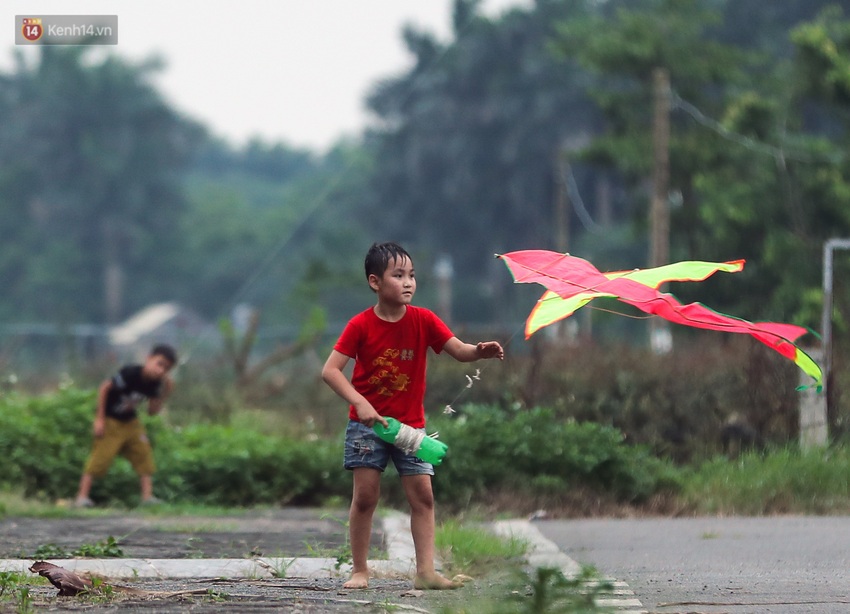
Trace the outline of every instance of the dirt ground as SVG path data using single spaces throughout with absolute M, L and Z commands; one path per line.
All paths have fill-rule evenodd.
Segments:
M 205 613 L 240 612 L 285 612 L 319 614 L 339 614 L 400 611 L 425 612 L 459 611 L 455 609 L 432 609 L 421 592 L 412 590 L 409 580 L 373 580 L 369 589 L 355 591 L 342 589 L 342 582 L 334 579 L 301 579 L 297 578 L 250 580 L 228 580 L 208 578 L 186 580 L 141 580 L 133 582 L 119 581 L 114 584 L 150 594 L 123 594 L 119 589 L 106 596 L 59 597 L 55 588 L 49 585 L 29 589 L 34 612 L 67 611 L 176 614 L 184 612 Z M 22 612 L 19 600 L 0 604 L 2 614 Z M 450 600 L 463 598 L 459 593 L 465 588 L 445 596 Z
M 287 509 L 267 510 L 230 516 L 171 516 L 145 515 L 134 512 L 113 516 L 92 516 L 56 519 L 10 518 L 0 520 L 0 558 L 32 558 L 39 554 L 63 551 L 70 553 L 83 546 L 100 544 L 113 537 L 126 558 L 244 558 L 254 556 L 281 557 L 331 556 L 346 545 L 347 510 Z M 373 533 L 373 547 L 380 549 L 384 537 L 377 524 Z
M 282 509 L 215 517 L 147 515 L 132 512 L 122 515 L 72 517 L 57 519 L 11 518 L 0 519 L 0 558 L 48 560 L 61 557 L 35 556 L 40 552 L 59 551 L 70 552 L 84 545 L 101 544 L 112 535 L 125 558 L 222 558 L 335 556 L 346 549 L 346 510 Z M 19 594 L 20 587 L 8 589 L 0 599 L 0 613 L 58 611 L 143 613 L 214 612 L 287 612 L 325 614 L 401 611 L 442 613 L 460 611 L 479 590 L 473 583 L 456 591 L 415 591 L 409 578 L 373 578 L 367 590 L 343 590 L 343 579 L 286 578 L 232 579 L 217 578 L 109 580 L 106 594 L 59 597 L 57 589 L 45 582 L 29 586 L 26 598 Z M 379 556 L 384 536 L 377 522 L 373 536 L 373 551 Z M 23 608 L 23 600 L 29 600 L 31 609 Z

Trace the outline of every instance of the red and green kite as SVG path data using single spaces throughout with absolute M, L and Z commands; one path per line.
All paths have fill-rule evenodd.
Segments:
M 673 295 L 660 292 L 657 287 L 667 281 L 702 281 L 718 271 L 734 273 L 743 270 L 744 260 L 719 263 L 696 261 L 684 261 L 650 269 L 602 273 L 588 261 L 570 255 L 543 250 L 524 250 L 497 256 L 505 262 L 517 283 L 539 283 L 547 289 L 527 319 L 525 332 L 527 338 L 541 328 L 566 318 L 596 297 L 612 297 L 648 313 L 685 326 L 729 332 L 749 334 L 797 364 L 805 373 L 813 378 L 819 392 L 822 388 L 822 371 L 815 361 L 793 342 L 810 331 L 806 328 L 790 324 L 767 322 L 755 323 L 716 312 L 698 303 L 683 305 Z

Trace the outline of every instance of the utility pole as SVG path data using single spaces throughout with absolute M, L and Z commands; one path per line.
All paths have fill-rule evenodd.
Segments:
M 649 261 L 650 267 L 658 267 L 669 263 L 670 220 L 668 195 L 669 190 L 670 92 L 669 72 L 664 68 L 655 68 L 652 73 L 654 110 L 653 117 L 653 160 L 652 193 L 650 209 L 650 248 Z M 668 353 L 672 348 L 672 337 L 667 321 L 654 316 L 650 321 L 650 347 L 657 353 Z M 658 289 L 664 291 L 664 285 Z
M 850 250 L 850 239 L 840 239 L 835 238 L 825 241 L 823 248 L 823 284 L 822 343 L 820 352 L 809 350 L 809 355 L 821 365 L 823 376 L 823 386 L 820 395 L 812 387 L 807 387 L 800 395 L 799 409 L 800 413 L 800 448 L 807 449 L 818 446 L 822 447 L 828 444 L 829 429 L 832 415 L 830 403 L 832 378 L 832 356 L 833 352 L 832 333 L 834 258 L 834 250 Z M 808 382 L 807 378 L 802 378 L 801 383 L 805 386 Z
M 445 323 L 451 325 L 452 319 L 452 284 L 454 272 L 452 259 L 450 255 L 446 254 L 442 254 L 437 259 L 434 266 L 434 273 L 437 281 L 438 303 L 438 315 L 442 318 Z
M 567 183 L 570 170 L 567 149 L 565 148 L 556 152 L 554 157 L 553 171 L 555 188 L 554 213 L 555 239 L 555 249 L 561 253 L 567 253 L 569 249 L 569 231 L 570 227 L 569 220 L 570 216 L 569 206 L 570 202 Z M 558 338 L 565 339 L 572 344 L 578 335 L 578 322 L 571 318 L 559 323 L 554 330 Z M 586 335 L 589 334 L 589 321 L 588 319 Z
M 555 247 L 558 252 L 564 253 L 568 252 L 569 223 L 568 206 L 568 198 L 566 182 L 566 167 L 567 163 L 565 159 L 566 153 L 562 151 L 556 151 L 553 162 L 553 167 L 555 194 L 555 209 L 554 213 L 555 235 Z
M 827 412 L 829 412 L 829 402 L 830 398 L 829 389 L 831 383 L 832 357 L 832 323 L 833 301 L 833 268 L 834 251 L 838 249 L 845 250 L 850 250 L 850 239 L 838 239 L 834 238 L 826 241 L 823 250 L 823 289 L 822 336 L 823 357 L 822 361 L 824 386 L 823 391 L 827 406 Z
M 124 292 L 124 271 L 120 261 L 120 244 L 119 227 L 114 217 L 108 216 L 102 221 L 101 226 L 104 253 L 103 276 L 104 306 L 104 313 L 107 324 L 116 324 L 122 317 Z

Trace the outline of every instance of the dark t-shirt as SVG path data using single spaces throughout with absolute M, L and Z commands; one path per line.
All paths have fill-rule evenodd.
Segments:
M 128 365 L 121 368 L 117 374 L 111 379 L 111 385 L 106 398 L 105 415 L 125 422 L 132 420 L 137 416 L 137 407 L 143 400 L 160 397 L 162 380 L 151 380 L 142 378 L 142 365 Z

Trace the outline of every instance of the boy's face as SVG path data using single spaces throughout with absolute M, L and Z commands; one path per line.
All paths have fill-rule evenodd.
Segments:
M 142 367 L 142 374 L 144 378 L 151 380 L 160 380 L 172 369 L 173 365 L 170 360 L 163 356 L 158 354 L 148 355 Z
M 415 273 L 412 262 L 408 258 L 390 259 L 386 270 L 381 277 L 370 275 L 369 284 L 377 294 L 380 302 L 401 305 L 410 304 L 416 289 Z

